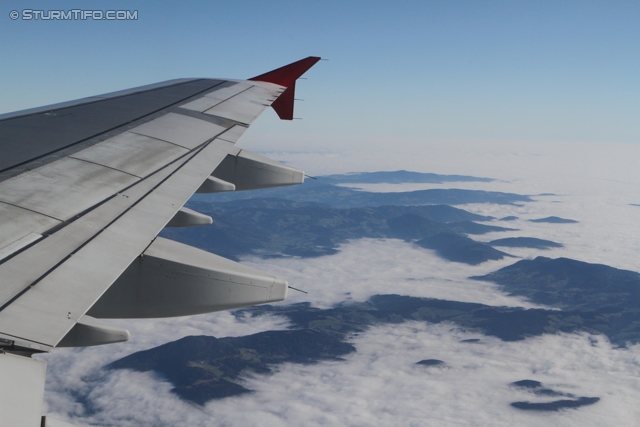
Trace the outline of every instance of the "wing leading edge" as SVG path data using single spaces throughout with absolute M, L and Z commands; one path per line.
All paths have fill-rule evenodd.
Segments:
M 21 383 L 20 387 L 3 387 L 0 393 L 0 411 L 13 426 L 59 425 L 40 416 L 46 364 L 29 356 L 61 347 L 97 345 L 128 340 L 129 331 L 109 325 L 102 318 L 169 317 L 211 312 L 286 299 L 288 282 L 195 248 L 156 237 L 164 226 L 197 226 L 211 224 L 211 218 L 182 206 L 196 192 L 218 192 L 301 184 L 304 179 L 304 172 L 234 146 L 249 125 L 270 105 L 282 119 L 292 119 L 295 81 L 321 58 L 310 57 L 248 80 L 182 79 L 0 116 L 0 148 L 4 152 L 0 164 L 0 379 L 5 384 Z

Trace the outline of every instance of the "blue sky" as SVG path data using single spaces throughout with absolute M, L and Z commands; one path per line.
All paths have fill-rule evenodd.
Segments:
M 218 77 L 247 78 L 312 54 L 327 58 L 308 73 L 309 80 L 300 82 L 296 112 L 303 120 L 282 124 L 271 110 L 253 125 L 251 138 L 261 135 L 267 140 L 282 139 L 285 150 L 299 138 L 315 137 L 310 148 L 328 147 L 338 149 L 348 143 L 373 146 L 408 141 L 456 140 L 581 141 L 640 143 L 640 2 L 549 1 L 396 1 L 305 1 L 101 2 L 82 2 L 82 8 L 138 10 L 138 21 L 39 21 L 10 20 L 11 10 L 78 9 L 78 2 L 3 1 L 0 5 L 0 94 L 0 112 L 7 112 L 180 77 Z

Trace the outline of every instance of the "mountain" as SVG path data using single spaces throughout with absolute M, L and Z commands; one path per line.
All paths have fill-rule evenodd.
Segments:
M 556 411 L 568 408 L 576 408 L 596 403 L 601 399 L 597 397 L 577 397 L 572 394 L 560 392 L 549 388 L 544 387 L 542 383 L 538 381 L 526 379 L 509 384 L 515 388 L 526 391 L 540 397 L 565 397 L 565 399 L 556 400 L 545 402 L 534 402 L 522 401 L 510 403 L 512 407 L 522 410 L 547 411 Z
M 488 245 L 473 240 L 467 237 L 449 232 L 443 232 L 432 236 L 424 238 L 415 243 L 419 246 L 430 249 L 434 249 L 439 256 L 450 261 L 465 263 L 472 265 L 476 265 L 489 260 L 498 260 L 511 255 L 495 249 Z
M 508 204 L 531 201 L 529 197 L 518 194 L 454 189 L 437 189 L 408 192 L 380 193 L 360 191 L 334 184 L 348 182 L 404 182 L 485 181 L 489 179 L 461 176 L 448 176 L 401 171 L 336 175 L 310 180 L 299 186 L 250 191 L 219 193 L 212 195 L 197 194 L 187 203 L 187 207 L 211 216 L 214 220 L 213 226 L 182 229 L 166 228 L 159 235 L 236 260 L 241 256 L 250 254 L 266 257 L 296 256 L 311 257 L 335 254 L 339 245 L 351 239 L 367 238 L 400 238 L 406 240 L 424 239 L 443 232 L 464 235 L 510 230 L 506 228 L 479 224 L 473 221 L 489 221 L 495 218 L 471 213 L 448 205 L 464 203 L 489 203 Z M 494 259 L 497 253 L 485 248 L 487 259 Z
M 493 240 L 485 244 L 490 246 L 513 247 L 522 247 L 527 248 L 546 249 L 559 247 L 563 247 L 563 245 L 552 241 L 529 237 L 513 237 L 507 238 Z
M 511 403 L 512 407 L 523 410 L 548 411 L 556 411 L 569 408 L 576 408 L 597 403 L 601 399 L 597 397 L 579 397 L 576 399 L 564 399 L 547 402 L 515 402 Z
M 553 259 L 544 257 L 538 257 L 533 260 L 522 260 L 487 275 L 470 277 L 473 279 L 489 281 L 499 284 L 508 294 L 526 296 L 531 301 L 568 310 L 608 310 L 612 312 L 620 312 L 624 310 L 640 310 L 640 273 L 618 269 L 605 265 L 588 263 L 566 258 Z
M 400 205 L 402 206 L 390 205 L 377 207 L 378 213 L 386 218 L 394 218 L 406 214 L 412 214 L 421 216 L 432 221 L 446 223 L 456 222 L 485 221 L 491 221 L 495 219 L 494 217 L 475 214 L 462 209 L 453 207 L 448 205 L 438 204 L 433 204 L 429 205 Z
M 443 361 L 438 359 L 426 359 L 416 362 L 416 364 L 425 366 L 429 367 L 434 366 L 443 366 L 447 364 Z
M 574 223 L 578 223 L 578 221 L 570 219 L 561 218 L 556 216 L 551 216 L 543 218 L 529 220 L 530 222 L 543 223 L 554 223 L 559 224 Z
M 359 208 L 339 208 L 303 202 L 294 202 L 289 200 L 260 198 L 221 203 L 190 202 L 187 207 L 211 216 L 215 222 L 208 227 L 166 228 L 159 235 L 236 260 L 241 256 L 250 254 L 268 257 L 285 256 L 314 257 L 336 253 L 339 245 L 349 240 L 361 238 L 399 238 L 407 240 L 418 239 L 444 232 L 463 234 L 482 234 L 488 232 L 510 230 L 505 228 L 475 223 L 470 220 L 488 221 L 490 217 L 473 214 L 453 207 L 440 205 L 414 206 L 386 206 Z
M 454 324 L 461 328 L 508 341 L 515 341 L 538 335 L 584 331 L 605 336 L 619 346 L 640 342 L 639 273 L 562 258 L 556 260 L 539 257 L 533 260 L 524 260 L 476 279 L 493 281 L 509 292 L 562 310 L 496 307 L 480 304 L 396 295 L 377 295 L 364 302 L 344 303 L 328 309 L 319 309 L 306 304 L 261 306 L 235 311 L 238 316 L 273 314 L 287 318 L 292 326 L 289 330 L 263 332 L 242 337 L 193 336 L 125 357 L 108 365 L 106 369 L 128 369 L 154 372 L 167 378 L 174 386 L 172 391 L 185 400 L 199 404 L 212 400 L 251 392 L 243 381 L 243 375 L 272 372 L 280 363 L 315 363 L 325 360 L 339 360 L 356 351 L 348 338 L 375 325 L 413 321 Z M 252 191 L 197 197 L 186 206 L 214 217 L 213 226 L 163 230 L 161 235 L 232 258 L 244 255 L 309 257 L 335 253 L 339 244 L 355 238 L 399 238 L 435 250 L 446 259 L 473 264 L 510 255 L 497 250 L 491 246 L 548 248 L 559 243 L 527 237 L 494 240 L 486 245 L 467 236 L 510 229 L 478 223 L 495 219 L 445 205 L 424 203 L 512 203 L 530 201 L 528 197 L 515 194 L 460 190 L 430 190 L 402 193 L 371 193 L 338 186 L 319 180 L 294 188 L 266 190 L 271 197 L 254 198 Z M 599 398 L 570 396 L 545 387 L 532 379 L 519 385 L 528 388 L 534 396 L 563 397 L 549 402 L 513 402 L 512 407 L 523 410 L 555 410 L 596 403 Z M 333 177 L 334 181 L 365 180 L 380 182 L 413 178 L 399 171 L 355 177 Z M 416 363 L 426 366 L 446 366 L 443 361 L 425 359 Z M 483 340 L 463 340 L 471 345 Z
M 356 351 L 353 346 L 332 335 L 309 329 L 286 331 L 269 331 L 242 337 L 217 338 L 209 336 L 191 336 L 148 350 L 135 353 L 107 365 L 106 369 L 129 369 L 142 372 L 153 371 L 162 374 L 174 385 L 173 392 L 182 398 L 202 405 L 210 400 L 247 393 L 251 391 L 237 383 L 240 374 L 249 372 L 270 373 L 272 364 L 288 362 L 307 363 L 330 359 Z
M 326 175 L 317 178 L 323 182 L 335 184 L 344 183 L 390 183 L 394 184 L 405 183 L 431 183 L 460 182 L 490 182 L 494 181 L 493 179 L 459 175 L 442 175 L 431 173 L 421 173 L 402 170 L 397 171 L 361 172 L 335 175 Z
M 107 365 L 107 369 L 130 369 L 140 371 L 153 371 L 167 378 L 174 386 L 173 391 L 184 399 L 201 404 L 211 400 L 251 392 L 243 385 L 242 376 L 249 373 L 270 373 L 278 363 L 315 363 L 322 360 L 337 360 L 357 350 L 349 342 L 350 334 L 362 332 L 375 325 L 408 321 L 423 321 L 431 323 L 449 322 L 467 330 L 477 331 L 507 341 L 516 341 L 544 334 L 566 333 L 582 331 L 606 335 L 612 342 L 622 346 L 640 342 L 640 310 L 637 306 L 628 308 L 613 308 L 604 300 L 604 306 L 570 310 L 525 309 L 517 307 L 497 307 L 480 304 L 396 295 L 375 295 L 365 302 L 340 304 L 330 309 L 313 308 L 308 303 L 274 306 L 262 306 L 236 311 L 237 315 L 261 316 L 268 313 L 286 317 L 293 327 L 289 330 L 264 332 L 242 337 L 215 338 L 203 336 L 189 337 L 151 349 L 133 354 Z M 598 398 L 581 397 L 544 403 L 514 402 L 514 407 L 525 410 L 553 410 L 595 403 Z M 515 386 L 530 388 L 533 394 L 552 397 L 561 395 L 531 379 Z M 592 265 L 575 261 L 573 267 L 581 277 L 593 272 Z M 582 292 L 586 300 L 599 301 L 598 288 L 586 286 Z M 436 365 L 427 360 L 423 365 Z
M 511 193 L 495 192 L 479 190 L 449 189 L 432 189 L 402 192 L 379 193 L 363 191 L 335 185 L 318 178 L 318 180 L 306 180 L 302 185 L 267 189 L 210 194 L 196 194 L 192 197 L 191 201 L 213 203 L 258 198 L 275 198 L 328 205 L 343 208 L 368 207 L 390 205 L 415 205 L 438 204 L 455 205 L 473 203 L 513 204 L 534 201 L 528 196 Z

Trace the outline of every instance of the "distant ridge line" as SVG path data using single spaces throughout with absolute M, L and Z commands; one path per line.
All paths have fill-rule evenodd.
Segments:
M 456 182 L 491 182 L 496 180 L 491 178 L 478 177 L 463 175 L 444 175 L 432 173 L 426 173 L 401 170 L 395 171 L 359 172 L 352 172 L 345 174 L 339 174 L 327 175 L 319 177 L 326 182 L 337 183 L 387 183 L 391 184 L 410 183 L 433 183 Z

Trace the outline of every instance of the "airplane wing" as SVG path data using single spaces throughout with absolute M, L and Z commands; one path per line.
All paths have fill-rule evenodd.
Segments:
M 321 58 L 309 57 L 248 80 L 210 79 L 181 79 L 0 116 L 0 424 L 21 427 L 65 425 L 41 415 L 46 363 L 30 356 L 60 347 L 78 347 L 126 341 L 130 333 L 101 320 L 107 318 L 143 318 L 181 316 L 222 310 L 286 299 L 288 282 L 198 249 L 156 236 L 165 227 L 184 227 L 211 224 L 211 218 L 182 206 L 196 192 L 210 193 L 300 184 L 304 179 L 304 172 L 236 147 L 237 140 L 267 107 L 272 106 L 282 119 L 293 119 L 295 81 Z

